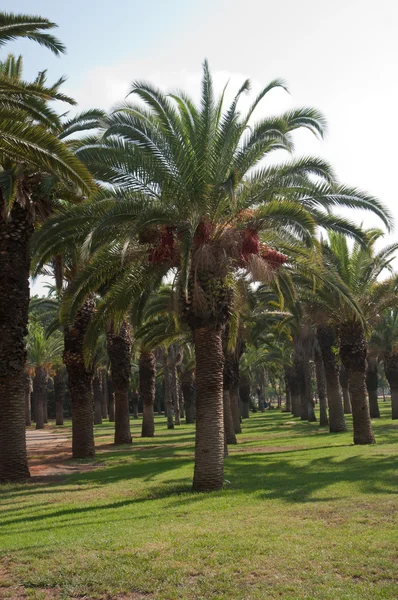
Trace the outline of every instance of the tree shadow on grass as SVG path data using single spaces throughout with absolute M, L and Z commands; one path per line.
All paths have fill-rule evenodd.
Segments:
M 298 460 L 273 456 L 264 458 L 263 456 L 254 454 L 248 457 L 236 455 L 227 463 L 226 476 L 231 482 L 231 490 L 236 491 L 259 492 L 264 499 L 279 499 L 289 502 L 325 501 L 326 497 L 317 497 L 316 493 L 336 483 L 345 483 L 354 484 L 359 492 L 365 494 L 383 493 L 388 494 L 398 494 L 396 483 L 392 480 L 396 471 L 396 457 L 365 456 L 350 456 L 342 460 L 334 455 L 318 457 L 303 464 L 298 464 Z M 299 449 L 297 453 L 303 452 Z
M 226 477 L 230 482 L 225 491 L 228 495 L 241 494 L 254 494 L 262 499 L 278 499 L 290 504 L 310 502 L 321 503 L 335 499 L 334 495 L 317 495 L 335 483 L 353 483 L 360 494 L 398 494 L 393 478 L 396 471 L 396 457 L 380 457 L 380 455 L 350 456 L 342 460 L 334 455 L 322 456 L 301 464 L 297 461 L 297 457 L 284 458 L 273 455 L 246 454 L 245 456 L 236 455 L 228 459 L 226 465 Z M 73 520 L 81 514 L 92 514 L 98 511 L 117 509 L 126 506 L 166 498 L 170 499 L 170 506 L 182 506 L 191 502 L 203 500 L 203 494 L 192 494 L 186 476 L 178 479 L 169 479 L 162 484 L 150 488 L 137 497 L 101 503 L 57 509 L 36 515 L 16 516 L 17 509 L 9 512 L 10 519 L 6 517 L 2 523 L 5 528 L 15 525 L 25 525 L 29 522 L 29 529 L 35 523 L 56 519 L 58 525 L 64 520 Z M 145 482 L 151 482 L 160 474 L 180 467 L 192 462 L 187 460 L 164 459 L 157 462 L 145 461 L 137 464 L 112 467 L 99 471 L 69 476 L 70 483 L 89 482 L 100 485 L 138 477 Z

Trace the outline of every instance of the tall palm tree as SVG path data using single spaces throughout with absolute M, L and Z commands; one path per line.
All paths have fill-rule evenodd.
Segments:
M 352 408 L 354 435 L 354 444 L 367 444 L 375 442 L 370 419 L 369 405 L 366 388 L 367 333 L 376 321 L 380 312 L 395 303 L 395 277 L 379 281 L 380 276 L 386 269 L 390 269 L 398 243 L 388 246 L 376 252 L 374 247 L 377 240 L 384 234 L 379 230 L 369 230 L 367 245 L 356 243 L 351 251 L 345 236 L 335 233 L 329 235 L 329 241 L 323 241 L 324 261 L 331 273 L 339 276 L 349 292 L 353 302 L 342 302 L 340 297 L 326 293 L 324 289 L 318 290 L 318 303 L 316 309 L 328 326 L 338 332 L 340 358 L 347 375 Z M 322 349 L 322 335 L 317 330 Z
M 379 203 L 365 194 L 336 183 L 328 165 L 319 159 L 299 159 L 277 166 L 258 166 L 275 149 L 292 150 L 292 132 L 303 127 L 322 137 L 324 129 L 323 117 L 314 109 L 296 109 L 279 117 L 253 122 L 253 114 L 262 98 L 274 88 L 285 85 L 280 81 L 273 81 L 261 92 L 244 116 L 237 110 L 239 98 L 251 88 L 249 81 L 244 82 L 229 108 L 224 111 L 222 98 L 215 100 L 210 70 L 204 63 L 201 101 L 198 107 L 184 93 L 168 96 L 147 83 L 135 82 L 131 92 L 144 103 L 123 105 L 110 116 L 108 126 L 102 139 L 83 140 L 76 154 L 89 165 L 95 177 L 116 185 L 119 197 L 109 207 L 109 199 L 70 214 L 69 220 L 54 221 L 42 230 L 39 243 L 48 252 L 54 252 L 69 238 L 78 235 L 77 213 L 97 222 L 87 244 L 94 252 L 87 270 L 75 281 L 67 306 L 72 316 L 90 290 L 97 289 L 112 277 L 112 283 L 96 316 L 97 325 L 111 317 L 119 321 L 143 289 L 155 289 L 167 274 L 173 273 L 180 300 L 180 318 L 192 331 L 196 356 L 196 443 L 193 488 L 201 492 L 219 489 L 223 484 L 224 431 L 223 424 L 223 366 L 222 331 L 230 316 L 234 298 L 232 280 L 235 271 L 251 272 L 253 279 L 269 279 L 288 258 L 277 251 L 279 237 L 295 234 L 310 246 L 318 224 L 337 231 L 347 231 L 361 237 L 359 229 L 330 211 L 335 205 L 348 205 L 372 210 L 388 221 Z M 80 226 L 83 236 L 87 233 L 87 222 Z
M 135 310 L 133 320 L 137 323 L 136 336 L 136 341 L 140 350 L 139 367 L 140 394 L 143 402 L 143 412 L 142 437 L 152 437 L 154 433 L 154 413 L 155 391 L 156 363 L 155 351 L 157 347 L 162 348 L 167 401 L 165 403 L 165 411 L 169 413 L 168 424 L 170 428 L 174 427 L 171 408 L 173 400 L 178 402 L 177 389 L 177 381 L 178 377 L 176 359 L 180 362 L 181 357 L 176 349 L 178 344 L 185 344 L 189 333 L 179 321 L 176 306 L 177 300 L 175 292 L 170 285 L 163 285 L 153 296 L 148 295 L 147 289 L 142 295 Z M 147 301 L 144 309 L 145 297 Z
M 398 419 L 398 310 L 395 306 L 381 314 L 372 332 L 370 343 L 373 350 L 378 353 L 379 358 L 383 361 L 385 374 L 390 386 L 391 393 L 392 419 Z
M 49 109 L 47 101 L 58 97 L 57 84 L 49 89 L 39 80 L 29 85 L 6 72 L 6 67 L 0 72 L 0 270 L 2 274 L 2 285 L 0 295 L 0 331 L 3 341 L 0 352 L 0 437 L 2 445 L 0 456 L 0 481 L 22 480 L 29 476 L 26 453 L 25 429 L 24 382 L 24 366 L 26 355 L 24 338 L 27 331 L 29 296 L 29 256 L 28 247 L 33 228 L 35 209 L 47 200 L 44 181 L 53 178 L 69 187 L 75 187 L 78 194 L 89 192 L 93 187 L 92 179 L 87 170 L 58 137 L 55 132 L 59 119 L 55 112 Z M 57 54 L 64 51 L 63 45 L 47 31 L 56 25 L 42 18 L 0 13 L 0 47 L 13 38 L 26 37 L 47 47 Z
M 27 346 L 27 365 L 33 377 L 33 388 L 35 404 L 35 411 L 36 429 L 42 429 L 44 426 L 45 404 L 47 401 L 47 385 L 49 373 L 52 366 L 55 361 L 59 361 L 62 351 L 63 345 L 61 336 L 56 334 L 48 338 L 43 327 L 40 323 L 33 321 L 29 326 Z
M 115 397 L 115 429 L 114 444 L 131 444 L 132 438 L 130 428 L 129 405 L 129 392 L 131 373 L 131 350 L 132 342 L 130 325 L 125 318 L 119 328 L 115 328 L 113 321 L 109 322 L 107 334 L 107 350 L 110 362 L 111 374 Z

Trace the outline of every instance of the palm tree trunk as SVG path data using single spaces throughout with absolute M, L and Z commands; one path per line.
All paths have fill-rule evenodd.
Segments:
M 194 491 L 210 491 L 222 488 L 224 480 L 224 430 L 223 407 L 223 357 L 222 336 L 219 330 L 206 327 L 194 329 L 194 339 L 196 358 L 196 428 L 195 461 L 193 487 Z
M 35 400 L 36 429 L 44 429 L 44 408 L 46 392 L 47 378 L 47 373 L 45 368 L 41 366 L 37 366 L 35 370 L 35 375 L 33 379 L 33 388 Z
M 317 334 L 318 341 L 321 351 L 325 374 L 327 395 L 329 412 L 329 431 L 332 433 L 345 432 L 347 429 L 344 414 L 342 397 L 339 379 L 339 369 L 334 349 L 336 348 L 338 344 L 336 336 L 332 328 L 326 326 L 318 327 Z
M 239 389 L 240 381 L 239 358 L 242 353 L 241 344 L 238 343 L 235 352 L 225 352 L 225 360 L 228 371 L 228 386 L 230 398 L 230 404 L 235 433 L 238 434 L 242 432 L 241 427 L 241 410 L 239 404 Z
M 303 367 L 304 395 L 304 408 L 306 409 L 306 413 L 305 417 L 308 422 L 316 422 L 314 398 L 313 399 L 312 386 L 312 379 L 310 363 L 310 355 L 309 346 L 311 342 L 309 339 L 306 339 L 304 343 L 303 350 L 303 359 L 302 363 Z
M 384 368 L 386 377 L 389 383 L 391 394 L 392 420 L 398 419 L 398 353 L 388 352 L 384 352 Z
M 73 458 L 89 458 L 95 455 L 93 420 L 93 394 L 92 390 L 93 368 L 86 365 L 83 352 L 83 345 L 86 332 L 92 315 L 95 309 L 93 298 L 88 298 L 76 315 L 72 326 L 64 329 L 64 361 L 68 374 L 68 380 L 72 409 L 72 452 Z
M 57 370 L 57 371 L 54 377 L 54 390 L 56 409 L 56 425 L 60 426 L 64 424 L 64 404 L 66 391 L 66 387 L 64 375 L 61 370 Z
M 183 392 L 184 397 L 185 409 L 185 422 L 188 424 L 193 424 L 195 421 L 194 411 L 195 395 L 195 379 L 193 369 L 188 371 L 184 371 L 181 376 L 181 384 Z
M 294 417 L 301 417 L 301 400 L 300 391 L 302 386 L 300 379 L 300 364 L 296 356 L 294 358 L 290 381 L 291 383 L 291 393 L 292 413 Z
M 110 330 L 107 335 L 107 350 L 111 366 L 111 373 L 115 397 L 115 431 L 114 442 L 116 445 L 133 443 L 130 428 L 129 401 L 128 397 L 131 372 L 131 338 L 129 324 L 125 320 L 116 334 L 112 322 L 110 326 Z
M 107 419 L 108 417 L 108 393 L 107 378 L 106 373 L 104 369 L 101 369 L 100 373 L 101 379 L 102 396 L 101 401 L 101 411 L 102 419 Z
M 24 208 L 16 201 L 7 220 L 0 210 L 0 272 L 1 276 L 0 295 L 0 442 L 0 482 L 25 480 L 30 476 L 27 461 L 25 425 L 25 363 L 26 357 L 25 338 L 27 331 L 29 300 L 29 269 L 30 265 L 28 245 L 33 228 L 28 207 Z M 0 202 L 3 206 L 3 199 L 0 193 Z M 29 199 L 26 199 L 26 206 L 29 207 Z
M 174 429 L 173 413 L 172 408 L 173 399 L 172 394 L 172 380 L 170 370 L 169 358 L 169 354 L 168 350 L 164 350 L 164 398 L 165 410 L 167 418 L 167 429 Z
M 366 385 L 368 394 L 369 402 L 370 418 L 380 418 L 380 413 L 378 403 L 378 362 L 376 358 L 372 357 L 368 357 L 367 362 L 366 381 Z
M 307 420 L 308 416 L 308 404 L 305 397 L 305 383 L 302 353 L 297 340 L 294 340 L 293 353 L 293 379 L 294 391 L 292 395 L 293 415 L 302 419 L 300 420 Z
M 133 418 L 134 420 L 138 419 L 138 407 L 139 395 L 138 391 L 134 390 L 131 395 L 132 404 L 133 410 Z
M 296 414 L 293 416 L 299 416 L 303 420 L 308 420 L 308 415 L 309 401 L 307 388 L 309 383 L 305 380 L 308 375 L 306 367 L 305 369 L 304 350 L 302 344 L 299 340 L 294 340 L 294 361 L 295 379 L 297 387 L 297 392 L 299 406 L 296 407 Z
M 285 366 L 284 369 L 285 390 L 286 392 L 286 401 L 285 408 L 284 412 L 292 412 L 292 399 L 291 386 L 292 388 L 291 380 L 292 372 L 291 374 L 292 369 L 293 368 L 289 366 Z
M 265 399 L 266 401 L 265 394 L 264 376 L 264 372 L 263 371 L 260 376 L 260 380 L 258 386 L 258 407 L 260 412 L 265 412 Z
M 391 388 L 391 395 L 392 415 L 392 419 L 394 420 L 398 419 L 398 387 L 393 387 L 395 388 Z
M 27 371 L 25 374 L 25 405 L 26 423 L 26 427 L 31 426 L 32 421 L 31 416 L 31 400 L 32 384 L 32 380 L 31 376 Z
M 115 397 L 113 384 L 112 379 L 109 375 L 107 381 L 108 406 L 109 422 L 114 422 L 115 420 Z
M 323 364 L 321 351 L 318 343 L 315 343 L 314 352 L 315 367 L 317 387 L 317 391 L 319 400 L 320 416 L 320 426 L 324 426 L 328 425 L 327 405 L 326 388 L 326 382 L 324 368 Z
M 180 418 L 185 418 L 185 401 L 182 388 L 181 382 L 181 378 L 180 373 L 178 377 L 179 383 L 178 389 L 179 393 L 179 398 L 180 414 Z
M 225 439 L 227 445 L 232 444 L 237 444 L 237 439 L 234 430 L 232 415 L 231 411 L 229 391 L 224 389 L 223 394 L 223 409 L 224 419 Z
M 142 351 L 140 355 L 139 364 L 139 378 L 140 394 L 143 404 L 143 419 L 141 437 L 153 437 L 155 432 L 154 417 L 154 407 L 156 387 L 156 359 L 154 353 Z
M 178 388 L 179 385 L 178 380 L 177 365 L 179 353 L 171 346 L 169 349 L 169 366 L 171 377 L 171 389 L 173 402 L 174 416 L 174 421 L 175 425 L 181 425 L 180 414 L 179 391 Z
M 367 348 L 362 325 L 356 321 L 342 323 L 339 330 L 340 338 L 340 354 L 343 365 L 347 372 L 352 409 L 354 436 L 354 444 L 370 444 L 375 443 L 370 417 L 369 404 L 366 389 L 366 360 Z
M 43 403 L 43 409 L 44 423 L 47 424 L 48 422 L 48 375 L 46 371 L 46 383 L 44 392 Z
M 240 406 L 241 414 L 242 418 L 249 418 L 250 396 L 250 378 L 246 375 L 241 375 L 240 380 L 239 390 Z
M 102 424 L 102 383 L 98 371 L 94 377 L 93 384 L 94 408 L 94 424 Z
M 342 388 L 343 400 L 344 414 L 352 414 L 352 412 L 351 401 L 349 392 L 348 387 L 344 387 Z
M 342 387 L 343 400 L 344 414 L 352 414 L 351 402 L 348 387 L 348 378 L 347 374 L 343 365 L 341 365 L 340 368 L 339 378 L 341 387 Z

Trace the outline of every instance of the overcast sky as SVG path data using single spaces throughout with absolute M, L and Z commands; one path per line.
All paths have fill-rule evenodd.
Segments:
M 246 77 L 252 78 L 254 92 L 275 77 L 284 78 L 288 84 L 290 95 L 275 90 L 261 109 L 274 114 L 291 106 L 310 105 L 322 110 L 328 121 L 328 136 L 323 142 L 312 140 L 308 134 L 298 136 L 296 145 L 298 154 L 316 154 L 328 159 L 343 182 L 365 189 L 378 197 L 388 206 L 398 222 L 398 207 L 396 186 L 398 123 L 398 0 L 150 0 L 145 2 L 134 0 L 2 0 L 2 10 L 42 15 L 59 24 L 57 34 L 67 46 L 68 54 L 58 59 L 31 42 L 9 44 L 7 50 L 23 54 L 25 61 L 25 77 L 30 78 L 39 70 L 48 67 L 51 79 L 67 73 L 68 81 L 65 91 L 74 96 L 82 108 L 95 107 L 108 108 L 127 94 L 130 82 L 136 79 L 149 80 L 166 89 L 182 87 L 194 96 L 198 94 L 201 66 L 205 56 L 209 59 L 217 90 L 229 79 L 231 91 Z M 368 226 L 376 224 L 376 219 L 360 215 L 355 218 Z

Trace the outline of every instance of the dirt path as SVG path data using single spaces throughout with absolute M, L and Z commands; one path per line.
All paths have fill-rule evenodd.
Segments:
M 26 433 L 27 444 L 28 452 L 31 453 L 36 450 L 56 448 L 65 445 L 68 441 L 68 437 L 66 433 L 47 431 L 49 430 L 28 430 Z
M 33 482 L 41 480 L 55 480 L 64 475 L 77 472 L 89 471 L 95 468 L 93 463 L 82 463 L 72 460 L 71 455 L 71 440 L 70 433 L 48 429 L 42 430 L 28 430 L 26 433 L 29 467 Z

